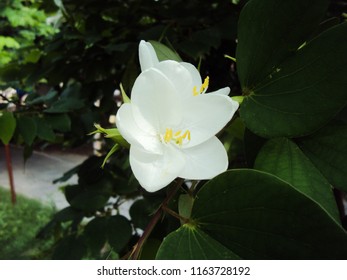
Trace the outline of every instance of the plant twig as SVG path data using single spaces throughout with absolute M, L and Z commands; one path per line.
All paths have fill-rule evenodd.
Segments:
M 134 247 L 129 257 L 129 258 L 134 260 L 138 259 L 142 248 L 149 236 L 152 232 L 154 228 L 161 218 L 163 213 L 163 210 L 174 196 L 178 190 L 181 186 L 184 180 L 179 178 L 175 186 L 171 192 L 170 192 L 162 203 L 158 210 L 156 211 L 151 220 L 145 229 L 142 235 Z
M 170 215 L 186 224 L 190 222 L 190 219 L 182 216 L 177 213 L 171 209 L 166 206 L 164 206 L 162 207 L 163 211 L 164 211 Z

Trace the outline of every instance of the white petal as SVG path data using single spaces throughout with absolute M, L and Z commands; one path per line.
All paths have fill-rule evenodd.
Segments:
M 192 79 L 192 87 L 196 86 L 197 88 L 197 90 L 199 90 L 202 84 L 202 81 L 201 76 L 199 72 L 195 66 L 189 63 L 183 62 L 179 63 L 184 67 L 185 67 L 188 72 L 189 70 L 190 75 Z
M 149 132 L 142 129 L 136 122 L 133 115 L 132 105 L 128 103 L 121 105 L 118 111 L 116 117 L 116 124 L 121 134 L 130 145 L 137 145 L 142 147 L 146 150 L 158 154 L 162 154 L 162 145 L 158 136 L 155 131 Z
M 160 62 L 159 61 L 155 51 L 153 47 L 150 43 L 146 42 L 143 40 L 142 39 L 139 45 L 139 58 L 140 62 L 141 70 L 144 71 L 152 67 L 153 67 Z
M 207 94 L 219 95 L 223 95 L 228 96 L 230 92 L 230 88 L 229 87 L 225 87 L 223 88 L 222 88 L 216 91 L 210 92 Z
M 223 145 L 216 137 L 212 137 L 212 138 L 205 142 L 199 145 L 186 149 L 181 149 L 186 158 L 185 162 L 186 162 L 184 169 L 180 172 L 179 177 L 194 180 L 201 180 L 210 179 L 223 172 L 227 170 L 228 164 L 228 160 L 227 153 Z
M 141 186 L 149 192 L 154 192 L 161 189 L 165 187 L 173 181 L 178 175 L 181 171 L 184 166 L 184 157 L 180 151 L 176 148 L 170 145 L 165 145 L 164 153 L 162 155 L 158 155 L 145 152 L 144 150 L 136 146 L 130 146 L 130 162 L 131 168 L 136 178 L 139 182 Z
M 165 129 L 169 127 L 173 127 L 180 123 L 182 119 L 182 111 L 181 100 L 177 96 L 175 88 L 171 82 L 162 72 L 155 68 L 150 68 L 139 75 L 134 84 L 131 95 L 131 102 L 133 106 L 134 117 L 139 126 L 144 128 L 150 124 L 156 131 L 161 133 L 165 132 Z
M 194 84 L 193 82 L 193 78 L 191 74 L 186 67 L 182 66 L 182 64 L 172 60 L 165 60 L 156 65 L 156 68 L 162 72 L 172 83 L 175 88 L 177 93 L 179 97 L 183 99 L 188 98 L 193 96 L 193 88 Z
M 238 103 L 232 100 L 230 97 L 217 94 L 201 94 L 199 95 L 187 100 L 183 105 L 184 110 L 182 131 L 190 130 L 191 140 L 186 145 L 186 147 L 191 147 L 199 144 L 207 140 L 218 133 L 231 119 L 238 108 Z

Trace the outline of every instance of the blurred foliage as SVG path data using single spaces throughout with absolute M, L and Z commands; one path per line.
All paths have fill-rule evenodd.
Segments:
M 0 83 L 4 89 L 10 86 L 16 88 L 20 97 L 29 94 L 25 104 L 19 99 L 15 100 L 18 118 L 26 116 L 25 122 L 31 122 L 33 127 L 43 123 L 44 130 L 33 129 L 30 135 L 23 139 L 19 130 L 16 141 L 31 147 L 31 139 L 42 140 L 72 146 L 80 145 L 91 138 L 86 136 L 93 128 L 94 123 L 106 124 L 110 115 L 116 113 L 117 108 L 114 93 L 121 81 L 126 91 L 130 91 L 132 84 L 139 72 L 137 53 L 139 40 L 158 40 L 172 47 L 182 55 L 183 60 L 192 62 L 197 66 L 201 60 L 201 71 L 211 76 L 211 90 L 226 85 L 234 86 L 238 83 L 236 77 L 230 70 L 231 62 L 224 58 L 224 54 L 232 52 L 235 48 L 236 26 L 239 7 L 234 5 L 229 1 L 222 0 L 210 2 L 192 1 L 123 1 L 112 0 L 104 1 L 102 5 L 96 0 L 53 1 L 60 9 L 51 15 L 52 6 L 43 1 L 24 1 L 16 0 L 9 3 L 1 12 L 6 15 L 8 10 L 25 9 L 33 10 L 25 16 L 31 19 L 23 21 L 32 33 L 27 47 L 18 39 L 24 26 L 19 25 L 15 26 L 4 17 L 1 29 L 5 31 L 8 25 L 9 31 L 2 33 L 12 39 L 6 44 L 11 44 L 12 40 L 18 41 L 18 49 L 13 47 L 7 51 L 13 53 L 17 58 L 0 67 Z M 45 29 L 41 28 L 44 13 L 42 9 L 46 10 L 46 21 L 55 22 L 56 30 L 46 25 Z M 97 100 L 101 101 L 99 107 L 93 105 Z M 30 17 L 35 11 L 40 15 Z M 62 132 L 57 126 L 67 128 Z M 38 33 L 35 28 L 41 29 Z
M 55 32 L 54 28 L 46 23 L 47 15 L 41 8 L 42 1 L 34 0 L 28 0 L 24 1 L 20 0 L 5 0 L 0 5 L 0 50 L 1 54 L 0 59 L 0 67 L 13 61 L 20 65 L 37 62 L 41 54 L 41 50 L 33 45 L 33 41 L 35 41 L 53 34 Z
M 0 196 L 2 200 L 0 204 L 0 260 L 13 259 L 44 259 L 49 258 L 50 253 L 49 251 L 53 243 L 52 237 L 46 240 L 39 240 L 35 238 L 37 232 L 43 225 L 49 221 L 54 213 L 54 209 L 35 200 L 29 199 L 21 195 L 17 196 L 18 202 L 15 208 L 10 202 L 10 191 L 0 187 Z
M 159 41 L 174 49 L 184 60 L 200 66 L 202 73 L 211 77 L 211 90 L 227 85 L 234 87 L 238 82 L 229 60 L 224 58 L 224 54 L 234 55 L 237 21 L 240 8 L 231 1 L 220 0 L 211 2 L 193 1 L 135 1 L 105 0 L 101 5 L 99 0 L 13 1 L 6 2 L 1 11 L 1 34 L 8 37 L 4 49 L 12 58 L 0 66 L 0 84 L 2 88 L 13 87 L 18 92 L 9 101 L 15 108 L 16 130 L 12 141 L 25 147 L 25 157 L 30 156 L 32 148 L 48 144 L 75 147 L 94 140 L 88 134 L 94 130 L 94 122 L 107 127 L 109 116 L 116 113 L 119 98 L 113 94 L 121 82 L 127 94 L 140 71 L 138 61 L 138 44 L 141 39 Z M 66 197 L 71 206 L 57 213 L 49 224 L 40 232 L 39 237 L 56 236 L 56 248 L 52 258 L 104 258 L 109 255 L 113 258 L 128 252 L 139 237 L 139 230 L 145 227 L 151 214 L 156 210 L 165 195 L 165 191 L 146 195 L 130 172 L 127 152 L 119 149 L 101 170 L 102 158 L 92 157 L 57 180 L 60 184 L 75 173 L 79 178 L 78 185 L 62 187 Z M 170 229 L 176 228 L 177 224 L 170 219 L 155 229 L 152 241 L 156 245 Z M 107 235 L 100 236 L 99 241 L 90 237 L 91 233 L 101 231 L 100 227 L 106 227 L 108 223 L 113 223 L 114 232 L 111 239 Z M 143 197 L 131 207 L 131 223 L 118 209 L 127 201 L 137 200 L 139 196 Z M 27 12 L 21 22 L 8 21 L 12 10 L 12 21 L 16 15 Z M 128 223 L 132 230 L 117 232 L 117 223 L 124 225 Z M 92 223 L 86 223 L 85 218 L 99 217 Z M 124 238 L 123 243 L 115 243 L 117 235 Z M 114 144 L 106 139 L 105 151 Z M 50 22 L 52 26 L 39 27 L 46 21 Z M 111 216 L 119 218 L 110 221 Z M 148 245 L 148 251 L 154 250 Z

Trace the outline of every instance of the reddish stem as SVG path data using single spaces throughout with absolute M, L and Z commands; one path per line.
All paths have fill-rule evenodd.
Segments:
M 11 199 L 12 205 L 15 205 L 16 203 L 16 194 L 15 190 L 13 174 L 12 163 L 11 158 L 10 147 L 7 143 L 7 145 L 5 145 L 5 152 L 7 168 L 9 178 L 11 195 Z

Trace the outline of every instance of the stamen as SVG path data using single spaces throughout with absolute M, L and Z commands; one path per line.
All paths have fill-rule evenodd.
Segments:
M 191 139 L 191 135 L 189 130 L 187 130 L 188 134 L 187 132 L 188 140 L 189 142 Z
M 197 88 L 195 85 L 193 88 L 193 96 L 195 96 L 199 95 L 199 91 L 198 93 Z
M 181 137 L 184 139 L 187 137 L 190 132 L 188 131 L 190 130 L 186 130 L 185 132 Z
M 200 92 L 201 93 L 208 88 L 209 82 L 209 77 L 208 75 L 205 79 L 203 84 L 201 85 Z
M 167 143 L 171 141 L 173 137 L 173 133 L 172 129 L 168 129 L 167 127 L 164 137 L 164 141 Z
M 207 89 L 209 85 L 209 76 L 207 76 L 204 81 L 200 88 L 199 92 L 198 93 L 197 88 L 195 85 L 193 88 L 193 96 L 196 96 L 200 94 L 205 92 Z
M 182 135 L 182 130 L 178 130 L 175 134 L 171 128 L 166 128 L 166 129 L 165 133 L 163 137 L 163 141 L 166 143 L 168 143 L 173 140 L 177 145 L 182 146 L 184 140 L 187 139 L 189 142 L 191 139 L 191 135 L 189 130 L 186 130 Z
M 182 130 L 177 131 L 174 135 L 175 136 L 179 136 L 181 134 Z

